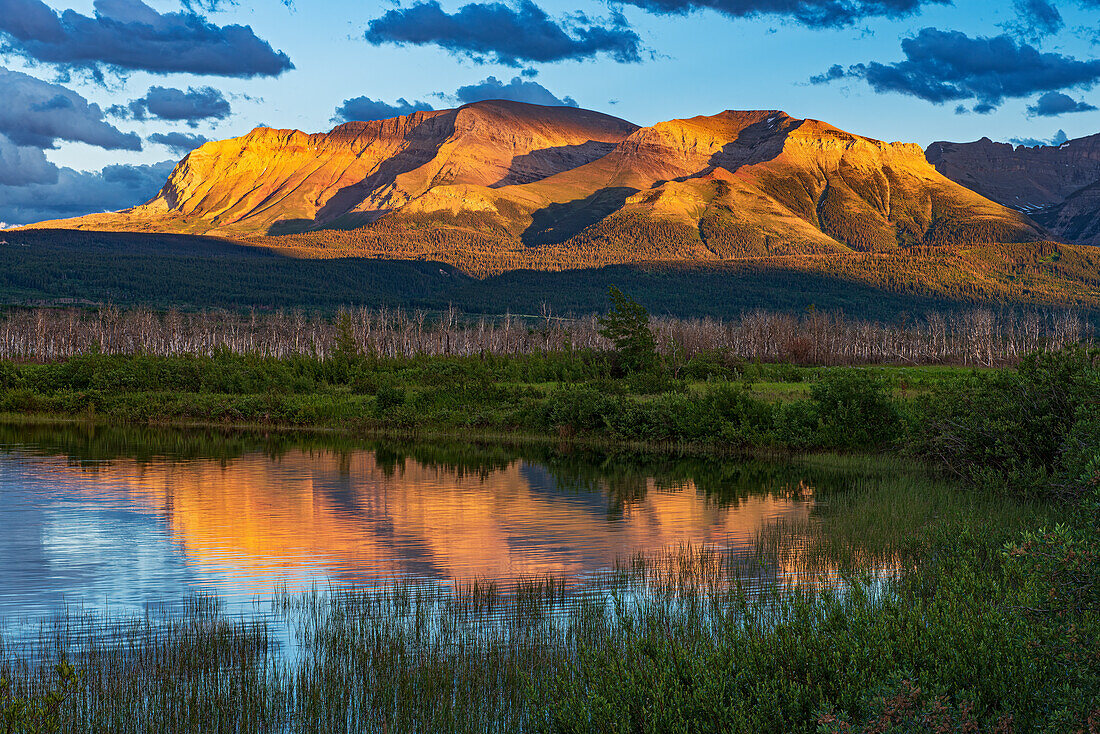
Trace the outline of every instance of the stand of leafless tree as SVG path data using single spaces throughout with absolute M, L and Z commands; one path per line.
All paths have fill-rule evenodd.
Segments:
M 44 309 L 14 310 L 0 316 L 0 358 L 29 361 L 51 361 L 96 351 L 109 354 L 208 355 L 220 350 L 268 356 L 314 355 L 324 359 L 333 353 L 339 332 L 350 335 L 362 353 L 385 357 L 424 355 L 502 355 L 607 348 L 595 315 L 577 319 L 557 318 L 545 307 L 538 316 L 467 317 L 454 309 L 434 314 L 383 309 L 343 311 L 336 318 L 287 312 L 245 314 L 214 311 L 191 313 L 103 308 L 96 311 Z M 1010 364 L 1030 351 L 1095 340 L 1093 327 L 1072 311 L 1001 311 L 978 309 L 954 314 L 931 314 L 897 324 L 861 321 L 830 313 L 782 314 L 750 311 L 737 320 L 657 318 L 651 321 L 660 352 L 686 358 L 712 350 L 747 360 L 796 362 L 802 364 L 954 364 L 984 366 Z

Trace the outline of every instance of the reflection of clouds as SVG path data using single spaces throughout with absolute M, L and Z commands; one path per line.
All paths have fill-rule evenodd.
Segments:
M 560 484 L 544 467 L 518 461 L 488 474 L 454 472 L 403 460 L 392 473 L 379 466 L 372 452 L 331 453 L 294 451 L 275 459 L 255 453 L 227 462 L 205 460 L 136 462 L 127 458 L 86 468 L 61 459 L 0 456 L 0 490 L 5 498 L 22 497 L 20 509 L 0 508 L 0 525 L 19 525 L 19 532 L 0 540 L 0 559 L 21 569 L 23 587 L 0 585 L 0 605 L 36 598 L 56 599 L 61 590 L 95 604 L 114 599 L 140 605 L 145 600 L 176 599 L 191 589 L 214 589 L 238 600 L 269 592 L 275 583 L 286 582 L 292 590 L 328 580 L 361 584 L 406 573 L 433 578 L 499 577 L 553 573 L 577 574 L 611 566 L 618 557 L 686 542 L 744 546 L 767 521 L 808 518 L 809 503 L 770 497 L 750 497 L 731 508 L 706 501 L 689 480 L 673 490 L 652 479 L 640 479 L 640 490 L 626 502 L 613 491 L 585 491 Z
M 12 621 L 40 616 L 65 606 L 142 608 L 148 600 L 164 599 L 167 593 L 174 599 L 194 580 L 177 552 L 172 547 L 162 522 L 143 508 L 129 508 L 110 499 L 114 494 L 125 499 L 124 487 L 112 489 L 110 481 L 101 482 L 95 491 L 82 493 L 83 486 L 102 477 L 95 473 L 84 472 L 59 458 L 27 458 L 9 455 L 0 459 L 0 572 L 0 617 Z

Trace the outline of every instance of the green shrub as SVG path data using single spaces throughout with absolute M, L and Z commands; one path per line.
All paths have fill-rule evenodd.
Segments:
M 628 375 L 626 379 L 626 388 L 629 393 L 640 395 L 652 395 L 673 392 L 683 392 L 686 388 L 682 381 L 674 379 L 666 373 L 653 371 L 646 372 L 635 372 Z
M 811 388 L 811 398 L 817 408 L 821 434 L 821 445 L 838 448 L 873 448 L 887 445 L 899 436 L 902 426 L 900 408 L 892 397 L 889 383 L 882 377 L 865 370 L 837 370 L 826 372 Z
M 1084 487 L 1071 474 L 1085 472 L 1096 453 L 1096 406 L 1100 405 L 1100 351 L 1073 347 L 1056 352 L 1031 354 L 1023 360 L 1017 370 L 1004 370 L 989 374 L 978 374 L 936 386 L 916 407 L 913 446 L 918 454 L 941 463 L 970 483 L 1018 494 L 1078 496 Z
M 1059 462 L 1060 482 L 1071 495 L 1077 495 L 1100 487 L 1100 404 L 1092 403 L 1080 406 L 1078 410 L 1078 418 L 1070 428 L 1063 443 Z
M 819 411 L 817 404 L 809 400 L 800 400 L 779 405 L 776 412 L 774 426 L 774 435 L 776 442 L 788 448 L 797 450 L 813 448 L 821 445 L 822 440 Z
M 609 422 L 608 417 L 620 413 L 622 398 L 589 386 L 563 388 L 554 391 L 543 404 L 541 414 L 537 419 L 537 427 L 547 430 L 588 431 L 606 428 Z
M 404 405 L 407 398 L 406 391 L 399 387 L 388 385 L 384 385 L 378 388 L 376 395 L 376 401 L 379 411 L 383 413 L 390 411 L 393 407 Z
M 736 377 L 736 370 L 723 364 L 719 360 L 721 356 L 711 351 L 694 355 L 684 366 L 681 372 L 683 377 L 690 380 L 729 379 Z
M 775 418 L 772 406 L 751 396 L 744 386 L 739 384 L 727 384 L 708 392 L 703 400 L 704 411 L 710 416 L 714 426 L 712 436 L 738 447 L 747 447 L 759 445 L 767 440 L 766 436 L 773 430 Z
M 74 694 L 79 683 L 79 676 L 74 668 L 63 659 L 55 668 L 56 681 L 44 692 L 29 696 L 16 695 L 12 690 L 8 680 L 0 677 L 0 730 L 14 734 L 42 734 L 58 731 L 60 707 Z

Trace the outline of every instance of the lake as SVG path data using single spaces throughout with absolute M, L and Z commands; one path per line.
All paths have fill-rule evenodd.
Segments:
M 687 543 L 749 550 L 759 529 L 778 521 L 810 518 L 817 485 L 838 479 L 789 464 L 752 461 L 649 460 L 545 449 L 510 450 L 474 446 L 372 444 L 319 439 L 143 429 L 6 426 L 0 430 L 0 615 L 7 622 L 43 618 L 66 608 L 129 614 L 154 606 L 175 605 L 197 593 L 213 593 L 231 605 L 243 606 L 282 587 L 291 591 L 322 587 L 370 587 L 397 578 L 423 580 L 509 579 L 550 574 L 574 578 L 604 570 L 637 552 L 652 553 Z

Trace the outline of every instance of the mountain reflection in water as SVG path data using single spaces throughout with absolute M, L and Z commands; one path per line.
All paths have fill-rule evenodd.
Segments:
M 804 478 L 789 467 L 731 462 L 649 463 L 595 457 L 513 456 L 497 451 L 482 458 L 472 449 L 456 460 L 438 458 L 439 450 L 399 452 L 390 447 L 330 447 L 282 442 L 276 451 L 261 443 L 232 443 L 232 450 L 166 450 L 163 445 L 129 445 L 126 435 L 111 440 L 45 436 L 39 432 L 29 436 L 5 434 L 0 463 L 0 617 L 38 616 L 69 604 L 118 610 L 177 600 L 190 593 L 210 591 L 239 602 L 269 594 L 277 583 L 295 589 L 328 584 L 368 585 L 404 574 L 429 579 L 500 578 L 548 574 L 580 574 L 610 567 L 617 558 L 685 543 L 748 546 L 757 530 L 772 520 L 807 518 L 812 505 Z

